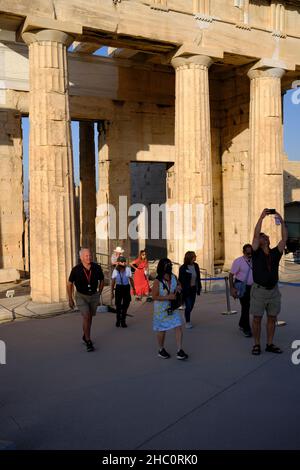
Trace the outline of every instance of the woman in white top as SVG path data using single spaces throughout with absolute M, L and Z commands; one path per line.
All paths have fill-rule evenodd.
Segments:
M 127 328 L 126 317 L 127 311 L 131 301 L 130 288 L 130 284 L 134 295 L 136 295 L 134 283 L 132 277 L 132 273 L 130 268 L 126 264 L 126 258 L 120 255 L 117 261 L 118 263 L 112 274 L 111 296 L 113 300 L 115 291 L 115 300 L 117 319 L 116 323 L 116 327 L 120 327 Z

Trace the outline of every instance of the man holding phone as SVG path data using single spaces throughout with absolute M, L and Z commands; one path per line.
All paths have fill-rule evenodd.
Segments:
M 254 338 L 254 345 L 252 351 L 253 356 L 261 353 L 260 341 L 261 331 L 261 321 L 265 310 L 267 314 L 267 340 L 266 351 L 279 354 L 283 351 L 273 344 L 277 316 L 280 312 L 281 304 L 281 295 L 278 288 L 278 281 L 279 277 L 278 272 L 280 260 L 284 251 L 288 237 L 288 233 L 282 217 L 275 209 L 264 209 L 255 227 L 254 236 L 252 245 L 253 251 L 252 257 L 253 267 L 253 285 L 251 289 L 250 304 L 250 312 L 253 316 L 253 326 L 252 330 Z M 269 236 L 261 232 L 262 224 L 265 217 L 272 214 L 276 215 L 277 222 L 281 224 L 282 235 L 281 240 L 275 248 L 270 248 L 270 241 Z

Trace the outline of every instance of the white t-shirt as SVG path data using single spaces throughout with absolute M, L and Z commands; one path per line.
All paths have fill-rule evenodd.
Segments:
M 129 283 L 129 278 L 133 277 L 132 276 L 131 268 L 127 267 L 124 269 L 126 270 L 121 272 L 116 269 L 114 269 L 112 275 L 112 279 L 116 279 L 116 284 L 119 285 L 128 285 Z
M 192 276 L 191 279 L 191 287 L 194 287 L 196 284 L 197 276 L 195 266 L 193 263 L 192 265 L 188 265 L 188 269 Z

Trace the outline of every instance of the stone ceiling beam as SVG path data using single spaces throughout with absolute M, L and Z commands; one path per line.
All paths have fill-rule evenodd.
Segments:
M 73 46 L 74 47 L 72 51 L 73 53 L 77 53 L 92 54 L 100 48 L 102 47 L 98 44 L 93 43 L 85 42 L 74 41 Z

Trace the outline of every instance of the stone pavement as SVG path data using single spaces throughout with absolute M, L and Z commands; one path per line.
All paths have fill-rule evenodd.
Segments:
M 20 320 L 0 325 L 0 340 L 5 341 L 7 348 L 7 364 L 0 367 L 0 441 L 10 442 L 18 449 L 245 449 L 300 449 L 299 429 L 300 415 L 299 393 L 300 387 L 300 366 L 291 364 L 292 341 L 300 338 L 299 288 L 284 286 L 282 290 L 283 298 L 283 311 L 281 318 L 287 321 L 287 326 L 278 328 L 275 342 L 285 349 L 281 357 L 264 352 L 259 358 L 250 355 L 252 340 L 243 337 L 237 329 L 238 315 L 224 317 L 219 313 L 225 309 L 225 295 L 221 292 L 204 294 L 199 298 L 193 315 L 194 329 L 184 331 L 184 349 L 191 355 L 187 363 L 176 360 L 174 334 L 170 331 L 167 336 L 167 349 L 173 356 L 168 360 L 159 359 L 154 335 L 151 328 L 152 304 L 133 303 L 129 312 L 134 316 L 128 319 L 129 329 L 115 329 L 113 314 L 99 314 L 94 321 L 93 337 L 97 350 L 88 354 L 81 342 L 81 318 L 77 312 L 44 319 Z

